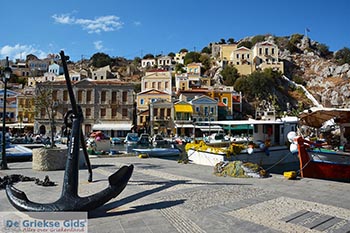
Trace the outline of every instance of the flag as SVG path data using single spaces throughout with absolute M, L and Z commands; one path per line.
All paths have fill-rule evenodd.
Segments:
M 308 28 L 305 29 L 307 30 L 305 31 L 310 32 L 310 29 Z

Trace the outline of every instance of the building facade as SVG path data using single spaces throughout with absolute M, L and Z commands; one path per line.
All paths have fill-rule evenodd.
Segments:
M 82 129 L 86 136 L 91 132 L 97 130 L 102 130 L 111 137 L 124 136 L 132 130 L 135 111 L 134 100 L 134 88 L 133 84 L 117 81 L 110 80 L 102 81 L 97 81 L 89 79 L 85 79 L 77 82 L 72 82 L 72 86 L 77 104 L 81 106 L 82 111 L 84 118 Z M 63 127 L 63 120 L 64 116 L 71 107 L 68 91 L 64 81 L 57 81 L 53 82 L 46 82 L 38 83 L 36 87 L 36 93 L 40 93 L 40 91 L 45 90 L 51 93 L 52 100 L 49 104 L 54 115 L 55 120 L 58 127 L 51 129 L 50 118 L 49 119 L 50 112 L 46 111 L 44 106 L 36 106 L 37 110 L 37 114 L 35 118 L 34 130 L 38 133 L 43 134 L 48 134 L 52 129 L 57 133 L 62 133 L 60 127 Z

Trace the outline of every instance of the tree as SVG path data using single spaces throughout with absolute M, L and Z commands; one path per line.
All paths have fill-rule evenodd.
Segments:
M 185 65 L 195 62 L 199 62 L 200 60 L 199 61 L 200 55 L 200 53 L 196 52 L 190 52 L 186 54 L 184 58 L 184 63 Z
M 178 73 L 184 73 L 187 71 L 184 69 L 184 65 L 180 63 L 177 63 L 175 66 L 175 72 Z
M 104 53 L 95 53 L 91 58 L 92 64 L 93 66 L 98 68 L 106 66 L 111 64 L 111 60 L 110 56 Z
M 173 52 L 170 52 L 168 55 L 169 57 L 173 58 L 177 55 Z
M 251 39 L 251 41 L 253 46 L 257 43 L 265 41 L 265 37 L 267 36 L 263 35 L 257 35 L 255 36 Z
M 225 39 L 221 38 L 219 44 L 226 44 L 226 43 Z
M 189 51 L 185 48 L 183 48 L 178 52 L 181 53 L 187 53 Z
M 335 53 L 335 58 L 340 65 L 342 65 L 346 63 L 349 63 L 350 65 L 350 49 L 346 47 L 343 47 L 345 48 L 341 49 Z
M 154 57 L 154 55 L 152 54 L 147 54 L 142 58 L 145 59 L 153 59 Z
M 133 63 L 135 66 L 139 66 L 141 63 L 141 58 L 139 57 L 135 57 L 133 61 Z
M 240 47 L 247 47 L 245 48 L 251 49 L 253 45 L 251 41 L 245 40 L 247 41 L 243 41 L 241 42 L 237 45 L 238 49 Z
M 234 86 L 236 90 L 241 91 L 248 99 L 252 100 L 256 98 L 268 100 L 276 88 L 277 84 L 277 78 L 281 77 L 281 73 L 277 71 L 273 71 L 272 69 L 266 69 L 263 71 L 256 71 L 245 77 L 238 78 Z
M 204 72 L 210 69 L 211 67 L 211 60 L 209 55 L 204 53 L 202 55 L 201 53 L 199 60 L 202 64 L 203 72 Z
M 234 38 L 230 38 L 227 40 L 228 44 L 234 44 L 235 42 Z
M 235 67 L 231 65 L 227 65 L 221 72 L 220 74 L 222 75 L 223 79 L 223 84 L 227 86 L 233 86 L 236 81 L 239 77 L 239 75 L 238 71 Z
M 52 86 L 42 83 L 37 83 L 35 88 L 36 96 L 34 100 L 35 104 L 35 109 L 36 115 L 40 113 L 43 109 L 45 113 L 48 117 L 51 133 L 50 147 L 52 148 L 55 147 L 55 143 L 54 139 L 56 130 L 55 113 L 57 109 L 58 105 L 58 101 L 56 101 L 53 97 L 53 90 Z
M 327 57 L 331 55 L 331 51 L 330 53 L 329 48 L 327 45 L 321 43 L 316 45 L 316 49 L 320 52 L 320 56 L 323 57 L 327 58 Z
M 201 53 L 211 54 L 211 49 L 208 47 L 204 47 L 201 51 Z

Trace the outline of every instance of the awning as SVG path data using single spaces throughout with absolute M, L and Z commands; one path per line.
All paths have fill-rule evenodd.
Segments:
M 246 130 L 253 129 L 253 126 L 249 124 L 245 125 L 234 125 L 226 126 L 228 125 L 223 126 L 224 129 L 229 130 Z
M 175 127 L 178 128 L 194 128 L 194 125 L 192 124 L 175 124 Z
M 174 105 L 175 109 L 176 112 L 180 112 L 193 113 L 193 110 L 191 105 L 187 105 L 179 104 L 178 105 Z
M 30 127 L 34 127 L 34 123 L 13 123 L 9 124 L 6 124 L 6 127 L 13 128 L 19 128 Z
M 321 107 L 314 107 L 307 110 L 306 110 L 300 114 L 300 122 L 301 124 L 317 128 L 319 128 L 327 121 L 333 119 L 341 123 L 349 122 L 350 116 L 350 109 L 323 108 Z
M 197 129 L 198 127 L 201 131 L 205 132 L 203 131 L 221 131 L 222 129 L 222 127 L 217 125 L 206 126 L 200 125 L 202 126 L 196 126 Z
M 104 123 L 100 124 L 97 124 L 93 125 L 92 130 L 107 130 L 126 131 L 131 130 L 132 126 L 132 124 L 130 123 Z

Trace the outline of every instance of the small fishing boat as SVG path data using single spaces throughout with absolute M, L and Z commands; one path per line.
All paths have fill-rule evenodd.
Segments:
M 294 141 L 297 146 L 300 163 L 300 176 L 303 177 L 332 180 L 350 182 L 350 122 L 350 109 L 322 108 L 312 108 L 300 114 L 300 120 L 301 124 L 315 128 L 323 128 L 326 122 L 332 121 L 338 128 L 340 145 L 335 148 L 329 147 L 330 145 L 323 142 L 308 140 L 301 136 L 295 138 Z
M 171 147 L 167 148 L 139 148 L 133 149 L 138 155 L 142 154 L 146 154 L 150 157 L 165 157 L 178 156 L 181 154 L 181 150 L 175 147 Z
M 322 149 L 322 146 L 315 143 L 307 140 L 299 136 L 296 140 L 298 145 L 298 153 L 300 161 L 300 176 L 302 177 L 322 179 L 333 180 L 337 181 L 350 182 L 350 153 L 348 152 Z
M 222 121 L 211 122 L 214 124 L 233 129 L 234 127 L 246 128 L 250 135 L 246 135 L 245 140 L 242 138 L 234 138 L 229 141 L 230 145 L 224 147 L 220 146 L 218 147 L 209 143 L 202 141 L 199 143 L 188 143 L 186 146 L 186 151 L 190 162 L 203 165 L 215 166 L 217 163 L 225 161 L 238 161 L 257 163 L 265 169 L 271 168 L 273 172 L 280 173 L 287 169 L 296 169 L 299 167 L 299 163 L 297 155 L 290 152 L 287 139 L 288 132 L 295 131 L 299 120 L 295 117 L 284 117 L 286 118 L 263 120 L 256 120 L 252 119 L 246 120 Z

